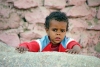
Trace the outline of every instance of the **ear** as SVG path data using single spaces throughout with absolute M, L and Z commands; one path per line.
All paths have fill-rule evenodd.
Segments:
M 46 33 L 48 34 L 49 29 L 45 28 Z

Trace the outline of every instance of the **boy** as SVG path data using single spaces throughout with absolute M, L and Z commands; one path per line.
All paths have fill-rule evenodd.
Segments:
M 19 45 L 19 47 L 17 47 L 17 50 L 21 53 L 25 51 L 36 52 L 53 51 L 62 52 L 75 53 L 73 54 L 81 52 L 80 51 L 80 47 L 79 43 L 78 43 L 74 40 L 70 38 L 66 37 L 66 31 L 68 31 L 68 18 L 67 18 L 65 13 L 61 12 L 56 11 L 58 12 L 53 12 L 48 16 L 46 18 L 45 24 L 45 28 L 47 35 L 40 39 L 35 40 L 30 42 L 31 43 L 26 42 Z

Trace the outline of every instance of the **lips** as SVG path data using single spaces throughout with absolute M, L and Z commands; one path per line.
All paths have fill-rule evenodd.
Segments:
M 57 42 L 58 41 L 61 39 L 58 37 L 55 38 Z

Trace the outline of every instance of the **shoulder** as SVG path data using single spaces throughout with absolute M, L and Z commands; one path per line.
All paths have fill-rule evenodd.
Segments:
M 65 37 L 62 41 L 62 43 L 68 43 L 72 41 L 76 41 L 74 39 L 69 37 Z
M 35 40 L 41 42 L 42 42 L 46 43 L 44 42 L 50 42 L 48 36 L 47 35 L 43 37 L 40 39 Z
M 65 37 L 62 41 L 61 44 L 64 46 L 62 47 L 66 47 L 70 42 L 75 41 L 74 39 L 69 37 Z
M 45 36 L 40 39 L 35 40 L 39 45 L 41 49 L 41 50 L 45 47 L 50 43 L 50 41 L 47 35 Z

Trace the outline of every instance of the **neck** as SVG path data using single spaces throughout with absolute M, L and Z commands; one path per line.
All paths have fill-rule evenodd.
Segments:
M 60 43 L 56 44 L 51 43 L 53 44 L 51 45 L 55 47 L 60 45 Z

